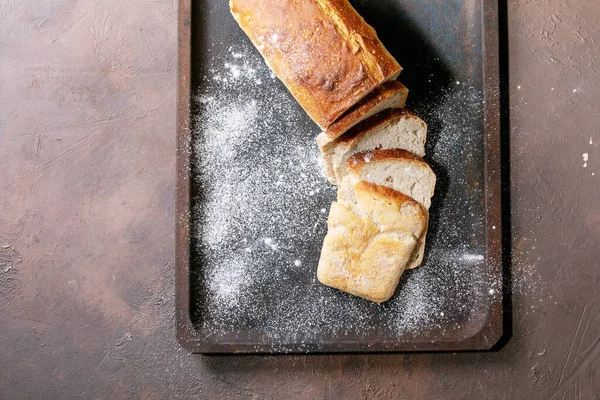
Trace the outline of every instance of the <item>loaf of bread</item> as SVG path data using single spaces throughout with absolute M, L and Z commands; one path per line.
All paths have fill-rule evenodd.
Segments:
M 409 110 L 396 108 L 381 112 L 363 121 L 334 141 L 323 143 L 317 139 L 322 156 L 323 163 L 330 183 L 337 184 L 337 177 L 345 175 L 346 164 L 349 158 L 355 153 L 368 150 L 397 148 L 407 150 L 419 156 L 423 156 L 427 133 L 427 127 L 424 121 Z
M 395 80 L 403 69 L 380 42 L 376 33 L 353 8 L 347 0 L 228 0 L 232 15 L 263 57 L 269 67 L 284 84 L 308 114 L 324 130 L 316 137 L 329 182 L 339 185 L 337 202 L 332 204 L 317 273 L 319 281 L 326 285 L 378 303 L 386 301 L 392 296 L 405 269 L 419 266 L 423 259 L 428 222 L 428 212 L 436 181 L 435 174 L 423 159 L 428 126 L 416 115 L 404 108 L 409 89 Z
M 338 202 L 332 204 L 328 222 L 328 232 L 325 238 L 318 267 L 317 276 L 320 282 L 326 285 L 377 303 L 385 302 L 393 295 L 403 272 L 410 261 L 419 239 L 427 228 L 427 212 L 418 202 L 390 188 L 363 181 L 359 181 L 354 187 L 356 203 Z
M 326 129 L 348 110 L 385 81 L 396 79 L 402 68 L 379 40 L 375 31 L 355 10 L 347 0 L 230 0 L 230 9 L 237 22 L 264 58 L 269 66 L 310 116 L 322 129 Z
M 362 121 L 382 111 L 392 108 L 400 108 L 404 107 L 409 90 L 404 85 L 397 81 L 389 81 L 382 84 L 344 114 L 327 129 L 318 136 L 317 141 L 323 145 L 334 140 Z
M 389 187 L 412 198 L 428 210 L 431 204 L 431 199 L 434 193 L 436 181 L 436 176 L 428 164 L 419 157 L 404 150 L 396 149 L 382 149 L 354 154 L 349 160 L 346 167 L 347 173 L 340 181 L 338 188 L 338 201 L 351 202 L 355 201 L 354 187 L 356 183 L 362 180 Z M 421 265 L 424 257 L 427 229 L 418 240 L 417 246 L 406 269 L 413 269 Z

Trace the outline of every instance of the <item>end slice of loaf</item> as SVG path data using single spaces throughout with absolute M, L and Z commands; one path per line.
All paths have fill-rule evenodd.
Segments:
M 391 188 L 412 198 L 428 210 L 435 190 L 436 178 L 434 173 L 426 162 L 419 157 L 404 150 L 396 149 L 384 149 L 357 153 L 350 158 L 347 164 L 347 173 L 340 182 L 338 193 L 338 201 L 353 203 L 357 201 L 354 187 L 356 183 L 362 180 Z M 418 239 L 417 246 L 407 268 L 412 269 L 420 266 L 423 261 L 427 229 Z
M 353 127 L 364 120 L 382 111 L 392 108 L 404 108 L 409 91 L 402 83 L 395 81 L 385 82 L 374 90 L 367 96 L 349 110 L 337 120 L 332 125 L 317 136 L 317 142 L 321 147 L 334 140 Z
M 301 1 L 229 0 L 230 12 L 270 67 L 312 119 L 323 129 L 327 128 L 349 109 L 384 82 L 396 79 L 403 69 L 379 39 L 376 32 L 353 7 L 348 0 L 307 0 Z
M 337 202 L 332 204 L 328 222 L 328 232 L 325 238 L 317 273 L 318 280 L 325 285 L 332 287 L 377 303 L 385 302 L 392 296 L 421 236 L 427 227 L 427 212 L 418 202 L 390 188 L 362 181 L 355 185 L 356 203 Z
M 408 110 L 395 108 L 381 112 L 369 118 L 358 124 L 336 140 L 319 146 L 329 181 L 333 184 L 337 184 L 337 177 L 345 175 L 345 169 L 348 159 L 354 154 L 361 151 L 390 148 L 397 148 L 407 150 L 419 156 L 423 156 L 427 132 L 427 125 L 417 115 Z

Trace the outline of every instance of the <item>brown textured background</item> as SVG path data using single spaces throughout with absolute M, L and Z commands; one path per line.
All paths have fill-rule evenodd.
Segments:
M 174 340 L 174 191 L 175 173 L 176 1 L 8 0 L 0 1 L 0 399 L 47 398 L 308 398 L 505 399 L 600 398 L 600 100 L 600 48 L 600 9 L 596 0 L 508 1 L 510 72 L 510 147 L 512 202 L 514 333 L 509 343 L 498 353 L 252 357 L 205 357 L 187 354 Z M 584 169 L 583 153 L 590 159 Z

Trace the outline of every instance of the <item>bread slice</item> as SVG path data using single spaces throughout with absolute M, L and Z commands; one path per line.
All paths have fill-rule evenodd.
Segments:
M 419 156 L 423 157 L 427 131 L 427 125 L 417 115 L 408 110 L 395 108 L 383 111 L 361 122 L 337 139 L 320 147 L 323 163 L 330 183 L 337 184 L 337 175 L 345 176 L 345 169 L 348 159 L 357 152 L 386 148 L 397 148 L 407 150 Z
M 403 149 L 381 149 L 379 150 L 371 150 L 354 154 L 348 161 L 346 165 L 346 174 L 341 176 L 338 192 L 338 201 L 355 202 L 354 188 L 355 183 L 362 180 L 389 187 L 402 193 L 412 198 L 429 210 L 436 183 L 436 177 L 429 165 L 421 158 Z
M 399 82 L 394 80 L 382 84 L 349 110 L 337 120 L 327 129 L 317 136 L 317 143 L 321 146 L 336 139 L 355 125 L 376 114 L 387 109 L 404 107 L 409 90 L 404 85 Z
M 360 16 L 347 0 L 309 0 L 297 1 L 229 0 L 231 14 L 274 72 L 314 121 L 323 129 L 327 128 L 350 108 L 384 82 L 396 79 L 403 69 L 380 41 L 375 30 Z
M 348 202 L 352 203 L 356 201 L 354 187 L 356 183 L 362 180 L 389 187 L 412 198 L 418 202 L 428 211 L 434 192 L 436 181 L 435 175 L 427 163 L 417 156 L 404 150 L 396 149 L 383 149 L 358 153 L 350 158 L 347 164 L 347 173 L 340 182 L 338 192 L 338 201 Z M 426 241 L 427 229 L 418 239 L 418 243 L 407 269 L 413 269 L 421 265 L 423 260 Z
M 317 273 L 318 280 L 325 285 L 332 287 L 377 303 L 387 301 L 393 294 L 417 244 L 418 238 L 422 236 L 427 226 L 427 212 L 418 202 L 390 188 L 362 181 L 355 185 L 356 203 L 337 202 L 332 204 L 328 222 L 328 232 L 325 238 Z

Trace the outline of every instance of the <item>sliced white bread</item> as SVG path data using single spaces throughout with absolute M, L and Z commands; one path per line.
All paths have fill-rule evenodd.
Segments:
M 391 148 L 397 148 L 407 150 L 419 156 L 423 157 L 427 131 L 427 127 L 424 121 L 409 110 L 396 108 L 383 111 L 361 122 L 337 139 L 318 147 L 321 151 L 324 166 L 330 183 L 337 184 L 337 176 L 345 176 L 345 169 L 348 159 L 354 154 L 361 151 Z
M 429 166 L 422 158 L 403 149 L 380 149 L 366 151 L 354 154 L 347 162 L 345 174 L 341 176 L 338 193 L 338 201 L 354 201 L 353 183 L 363 180 L 392 188 L 416 200 L 427 209 L 429 210 L 436 183 L 436 176 Z
M 317 273 L 318 280 L 325 285 L 332 287 L 377 303 L 385 302 L 392 296 L 421 236 L 427 228 L 427 211 L 416 201 L 390 188 L 363 181 L 355 184 L 356 203 L 337 202 L 332 204 L 328 222 L 328 232 L 325 238 Z
M 409 90 L 404 85 L 395 80 L 384 83 L 375 89 L 361 101 L 355 105 L 325 130 L 317 136 L 317 141 L 321 147 L 336 139 L 354 126 L 366 119 L 380 112 L 390 108 L 400 108 L 404 107 Z
M 417 156 L 404 150 L 398 149 L 383 149 L 356 153 L 348 160 L 346 168 L 347 174 L 343 176 L 339 184 L 338 195 L 338 201 L 353 203 L 357 201 L 354 188 L 357 182 L 366 181 L 391 188 L 415 200 L 428 211 L 434 191 L 436 182 L 436 176 L 427 163 Z M 418 244 L 407 268 L 412 269 L 421 265 L 424 255 L 427 229 L 418 239 Z

